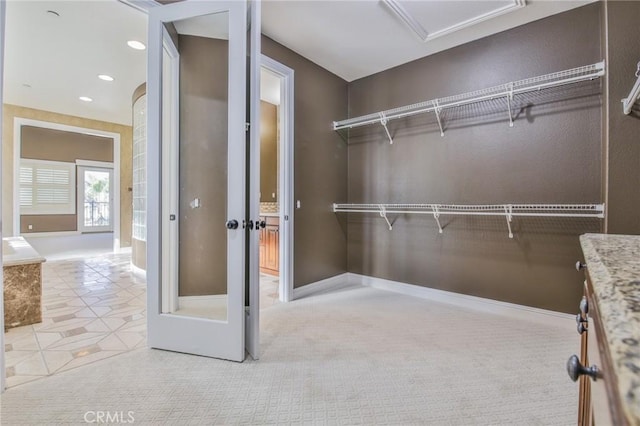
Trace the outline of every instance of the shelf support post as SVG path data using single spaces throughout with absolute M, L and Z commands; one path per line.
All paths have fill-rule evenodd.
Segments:
M 390 142 L 390 144 L 393 144 L 393 140 L 387 127 L 387 123 L 388 121 L 383 111 L 379 113 L 380 117 L 380 122 L 384 129 Z
M 434 205 L 432 206 L 433 214 L 434 218 L 438 226 L 439 232 L 441 235 L 443 232 L 443 230 L 440 223 L 439 218 L 440 214 L 439 212 L 438 205 Z
M 439 106 L 438 101 L 436 98 L 433 102 L 435 115 L 436 115 L 437 122 L 439 126 L 440 130 L 441 137 L 444 137 L 444 134 L 440 116 L 441 109 Z
M 381 204 L 379 205 L 380 211 L 380 213 L 379 213 L 382 218 L 384 218 L 387 223 L 388 227 L 391 232 L 392 228 L 392 225 L 387 217 L 385 207 Z
M 509 122 L 509 127 L 513 127 L 514 123 L 513 122 L 512 111 L 511 102 L 513 99 L 513 82 L 507 84 L 507 102 L 508 106 Z
M 510 205 L 504 205 L 505 215 L 506 217 L 509 234 L 508 235 L 510 239 L 513 239 L 513 235 L 511 227 L 512 215 L 512 205 L 508 204 Z

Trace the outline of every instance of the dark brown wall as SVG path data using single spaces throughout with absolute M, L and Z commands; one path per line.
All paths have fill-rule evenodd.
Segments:
M 640 3 L 632 1 L 608 1 L 607 5 L 608 11 L 608 59 L 607 57 L 609 91 L 608 114 L 609 126 L 605 141 L 608 145 L 608 161 L 607 232 L 621 234 L 640 234 L 640 108 L 636 105 L 631 115 L 623 115 L 621 100 L 627 97 L 636 80 L 635 74 L 640 56 L 640 39 L 637 35 L 638 25 L 640 21 Z
M 277 177 L 278 173 L 278 117 L 278 107 L 267 102 L 261 101 L 260 106 L 260 113 L 261 117 L 260 124 L 260 184 L 261 202 L 277 202 L 278 182 Z M 276 193 L 276 198 L 272 197 L 272 193 Z
M 228 55 L 228 41 L 179 35 L 180 56 L 180 148 L 179 253 L 179 296 L 188 296 L 226 294 L 226 245 L 227 231 L 224 225 L 226 220 L 227 179 Z M 192 209 L 189 204 L 196 198 L 200 199 L 201 207 Z
M 347 83 L 342 79 L 268 38 L 262 36 L 262 53 L 295 70 L 294 182 L 294 200 L 301 200 L 301 208 L 294 211 L 294 288 L 346 272 L 346 236 L 344 224 L 332 211 L 332 203 L 346 201 L 347 161 L 347 147 L 343 139 L 331 129 L 331 122 L 347 115 Z
M 73 162 L 77 159 L 108 162 L 113 162 L 113 140 L 109 138 L 84 134 L 30 126 L 21 126 L 21 158 L 68 162 Z
M 108 162 L 113 162 L 113 140 L 109 138 L 59 130 L 29 126 L 21 126 L 21 158 L 66 162 L 74 163 L 78 159 Z M 20 215 L 20 233 L 26 233 L 73 231 L 77 230 L 77 215 Z M 31 224 L 33 229 L 28 229 Z
M 518 98 L 514 128 L 509 128 L 505 102 L 493 102 L 444 113 L 445 137 L 441 137 L 434 117 L 425 115 L 390 122 L 395 144 L 390 145 L 381 126 L 372 126 L 351 132 L 349 140 L 349 202 L 490 204 L 495 203 L 601 203 L 601 89 L 599 81 Z M 572 266 L 581 255 L 578 236 L 585 232 L 599 232 L 602 223 L 593 219 L 513 219 L 514 239 L 508 239 L 505 218 L 443 216 L 444 234 L 439 234 L 434 219 L 416 215 L 396 217 L 392 232 L 377 215 L 350 214 L 348 218 L 348 270 L 352 272 L 461 293 L 566 312 L 574 312 L 581 295 L 581 277 Z M 600 4 L 593 4 L 482 39 L 354 82 L 349 85 L 349 116 L 356 116 L 593 63 L 603 60 L 600 47 Z

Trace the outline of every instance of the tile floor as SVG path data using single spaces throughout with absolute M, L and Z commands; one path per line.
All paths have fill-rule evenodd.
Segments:
M 12 387 L 146 346 L 146 282 L 132 272 L 130 266 L 130 254 L 105 254 L 89 258 L 49 261 L 43 264 L 43 323 L 9 329 L 5 335 L 7 386 Z M 260 302 L 262 309 L 278 304 L 278 277 L 261 274 Z
M 133 274 L 130 267 L 130 254 L 107 254 L 89 258 L 51 261 L 43 264 L 43 323 L 9 329 L 5 335 L 7 386 L 11 387 L 142 347 L 146 345 L 146 285 L 143 279 Z

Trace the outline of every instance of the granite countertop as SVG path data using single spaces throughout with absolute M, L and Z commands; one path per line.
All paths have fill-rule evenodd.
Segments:
M 3 267 L 35 263 L 42 263 L 47 260 L 39 254 L 23 237 L 8 237 L 2 239 Z
M 630 424 L 640 424 L 640 236 L 615 235 L 611 234 L 586 234 L 579 237 L 584 254 L 593 291 L 613 366 L 624 411 Z

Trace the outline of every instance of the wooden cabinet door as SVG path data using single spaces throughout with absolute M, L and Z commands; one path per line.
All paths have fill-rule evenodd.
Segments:
M 278 270 L 278 227 L 269 226 L 266 228 L 267 232 L 267 245 L 266 249 L 267 253 L 266 258 L 266 268 L 276 271 Z

